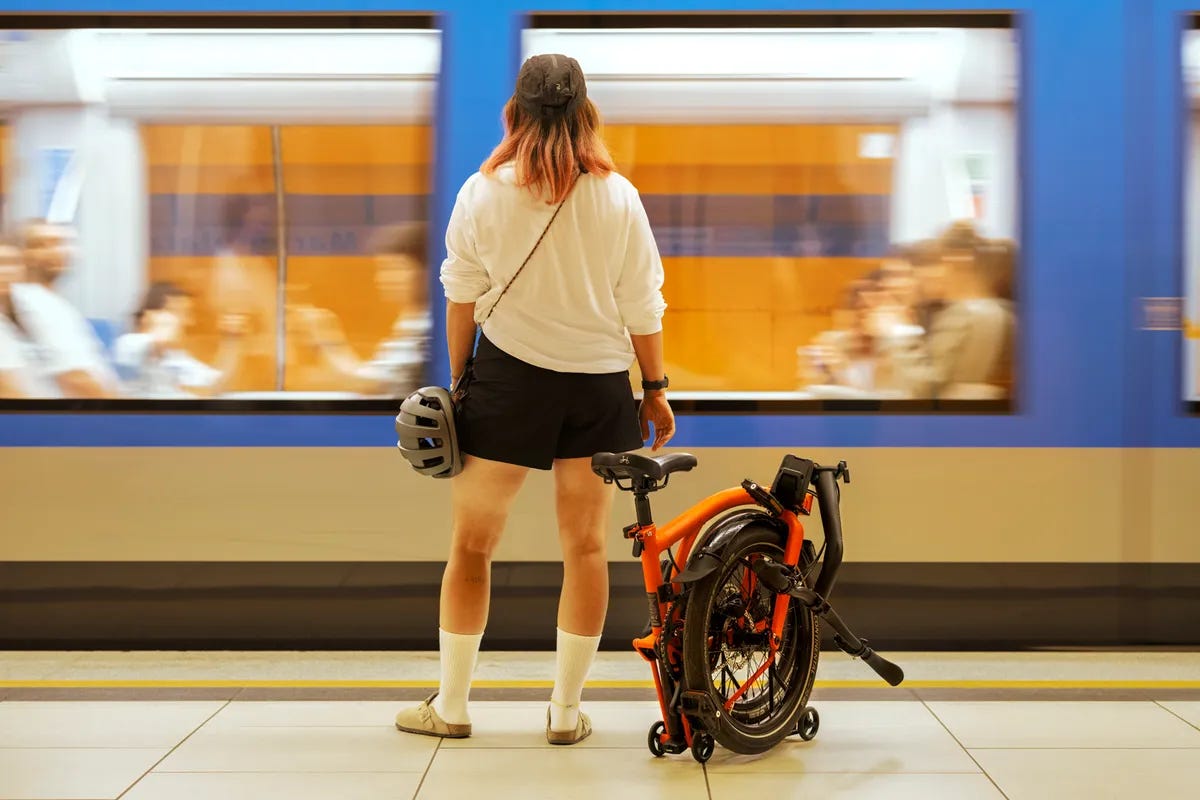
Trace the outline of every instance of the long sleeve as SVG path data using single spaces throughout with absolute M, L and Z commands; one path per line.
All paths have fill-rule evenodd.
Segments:
M 461 191 L 457 199 L 447 228 L 446 239 L 447 256 L 441 267 L 440 278 L 448 300 L 457 303 L 474 303 L 491 288 L 491 280 L 477 253 L 472 221 Z
M 614 293 L 623 322 L 630 333 L 636 335 L 648 335 L 662 331 L 662 319 L 666 306 L 661 290 L 664 282 L 664 271 L 660 256 L 641 198 L 635 195 L 630 205 L 629 226 L 624 259 Z

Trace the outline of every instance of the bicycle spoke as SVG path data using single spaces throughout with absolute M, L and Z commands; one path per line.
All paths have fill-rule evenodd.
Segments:
M 729 668 L 727 664 L 723 668 L 723 684 L 724 682 L 724 675 L 728 675 L 729 680 L 734 684 L 735 692 L 741 690 L 741 684 L 737 681 L 736 677 Z

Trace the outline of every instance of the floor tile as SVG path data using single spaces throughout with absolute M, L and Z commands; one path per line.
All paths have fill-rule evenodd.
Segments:
M 1160 705 L 1164 707 L 1193 726 L 1200 728 L 1200 701 L 1160 701 Z
M 1010 800 L 1093 800 L 1097 798 L 1194 798 L 1200 782 L 1200 750 L 1158 750 L 1144 749 L 1122 750 L 1094 749 L 996 749 L 971 752 Z
M 1200 732 L 1156 704 L 1149 702 L 1053 702 L 1020 701 L 1016 702 L 935 702 L 928 705 L 966 748 L 1068 748 L 1072 747 L 1127 748 L 1200 747 Z
M 446 740 L 442 748 L 560 748 L 547 742 L 545 732 L 547 702 L 480 702 L 471 705 L 472 736 L 468 739 Z M 605 702 L 589 703 L 585 701 L 582 707 L 592 720 L 593 734 L 577 746 L 584 748 L 640 748 L 646 751 L 646 738 L 650 725 L 662 718 L 657 702 Z
M 395 730 L 392 723 L 373 727 L 206 727 L 191 737 L 164 761 L 158 770 L 166 772 L 421 772 L 426 768 L 438 742 L 431 737 L 405 735 Z
M 708 765 L 709 773 L 811 773 L 818 772 L 879 773 L 979 773 L 978 767 L 923 704 L 912 702 L 837 701 L 815 705 L 821 717 L 821 726 L 815 740 L 806 743 L 793 736 L 766 753 L 755 756 L 736 755 L 719 747 Z
M 395 714 L 405 703 L 386 701 L 361 701 L 236 701 L 229 704 L 209 722 L 209 727 L 376 727 L 393 725 Z
M 801 776 L 780 774 L 757 775 L 713 773 L 708 776 L 712 800 L 743 800 L 748 797 L 761 797 L 776 800 L 838 800 L 935 800 L 943 798 L 950 800 L 1004 800 L 1003 796 L 986 776 L 981 774 L 810 774 Z
M 166 773 L 154 772 L 142 779 L 122 800 L 262 800 L 285 798 L 289 800 L 375 800 L 413 797 L 422 777 L 422 773 L 290 773 Z
M 0 749 L 0 800 L 60 800 L 64 798 L 87 800 L 94 798 L 115 798 L 133 783 L 167 752 L 168 748 L 146 749 L 46 749 Z
M 216 701 L 182 702 L 34 702 L 10 701 L 0 704 L 0 747 L 96 748 L 118 748 L 171 747 L 180 742 L 224 704 Z
M 674 800 L 706 800 L 708 796 L 703 769 L 688 756 L 656 759 L 647 752 L 643 755 L 620 749 L 587 749 L 576 747 L 562 747 L 547 751 L 526 749 L 440 749 L 417 796 L 418 800 L 446 800 L 450 798 L 519 798 L 523 800 L 609 800 L 622 797 L 659 797 Z

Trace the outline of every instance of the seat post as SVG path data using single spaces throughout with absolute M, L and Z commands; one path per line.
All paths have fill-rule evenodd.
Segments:
M 653 490 L 647 482 L 635 481 L 633 489 L 635 497 L 635 505 L 637 520 L 637 524 L 641 527 L 648 527 L 653 525 L 653 521 L 649 493 Z

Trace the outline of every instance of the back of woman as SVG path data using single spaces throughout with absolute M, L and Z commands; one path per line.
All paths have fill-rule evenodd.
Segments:
M 659 332 L 665 307 L 660 290 L 664 274 L 649 222 L 635 187 L 617 172 L 600 135 L 599 115 L 586 96 L 578 65 L 562 56 L 546 56 L 562 63 L 530 73 L 504 111 L 508 135 L 459 193 L 447 234 L 448 256 L 441 273 L 449 301 L 476 304 L 478 321 L 488 320 L 483 332 L 501 349 L 536 366 L 557 371 L 599 373 L 626 370 L 635 356 L 628 336 Z M 535 111 L 548 93 L 555 94 L 552 83 L 572 85 L 563 106 L 547 106 L 542 114 Z M 489 316 L 507 288 L 503 314 Z M 559 123 L 561 116 L 572 115 L 568 124 Z M 512 280 L 521 269 L 521 281 Z
M 655 284 L 661 277 L 648 222 L 635 189 L 625 178 L 615 173 L 604 176 L 582 174 L 556 220 L 505 301 L 505 312 L 490 319 L 487 334 L 498 346 L 538 366 L 562 371 L 613 372 L 627 368 L 634 355 L 626 332 L 647 333 L 655 331 L 663 309 Z M 452 298 L 481 278 L 480 268 L 495 280 L 477 302 L 485 310 L 498 299 L 502 279 L 513 274 L 545 226 L 555 208 L 517 184 L 517 167 L 507 163 L 490 176 L 479 175 L 468 182 L 460 199 L 470 220 L 476 252 L 463 254 L 461 241 L 450 242 L 456 252 L 443 273 L 447 294 Z
M 515 497 L 530 469 L 553 470 L 559 535 L 564 561 L 564 582 L 558 611 L 557 674 L 547 713 L 546 736 L 551 744 L 574 744 L 591 734 L 591 721 L 578 709 L 583 685 L 598 645 L 608 603 L 606 528 L 613 491 L 590 471 L 591 456 L 598 452 L 625 452 L 643 447 L 653 425 L 655 450 L 675 433 L 662 357 L 663 269 L 642 203 L 630 182 L 618 175 L 600 136 L 598 111 L 586 96 L 584 76 L 575 60 L 557 54 L 531 57 L 521 68 L 514 94 L 504 109 L 505 138 L 459 192 L 446 234 L 447 257 L 440 272 L 447 299 L 447 339 L 452 381 L 460 389 L 456 423 L 463 468 L 452 480 L 453 528 L 450 554 L 443 579 L 439 620 L 441 675 L 438 693 L 395 717 L 400 731 L 458 739 L 472 734 L 467 704 L 471 676 L 490 608 L 490 564 Z M 640 407 L 634 399 L 628 370 L 636 357 L 642 374 L 644 395 Z M 461 391 L 463 376 L 471 377 L 468 390 Z

